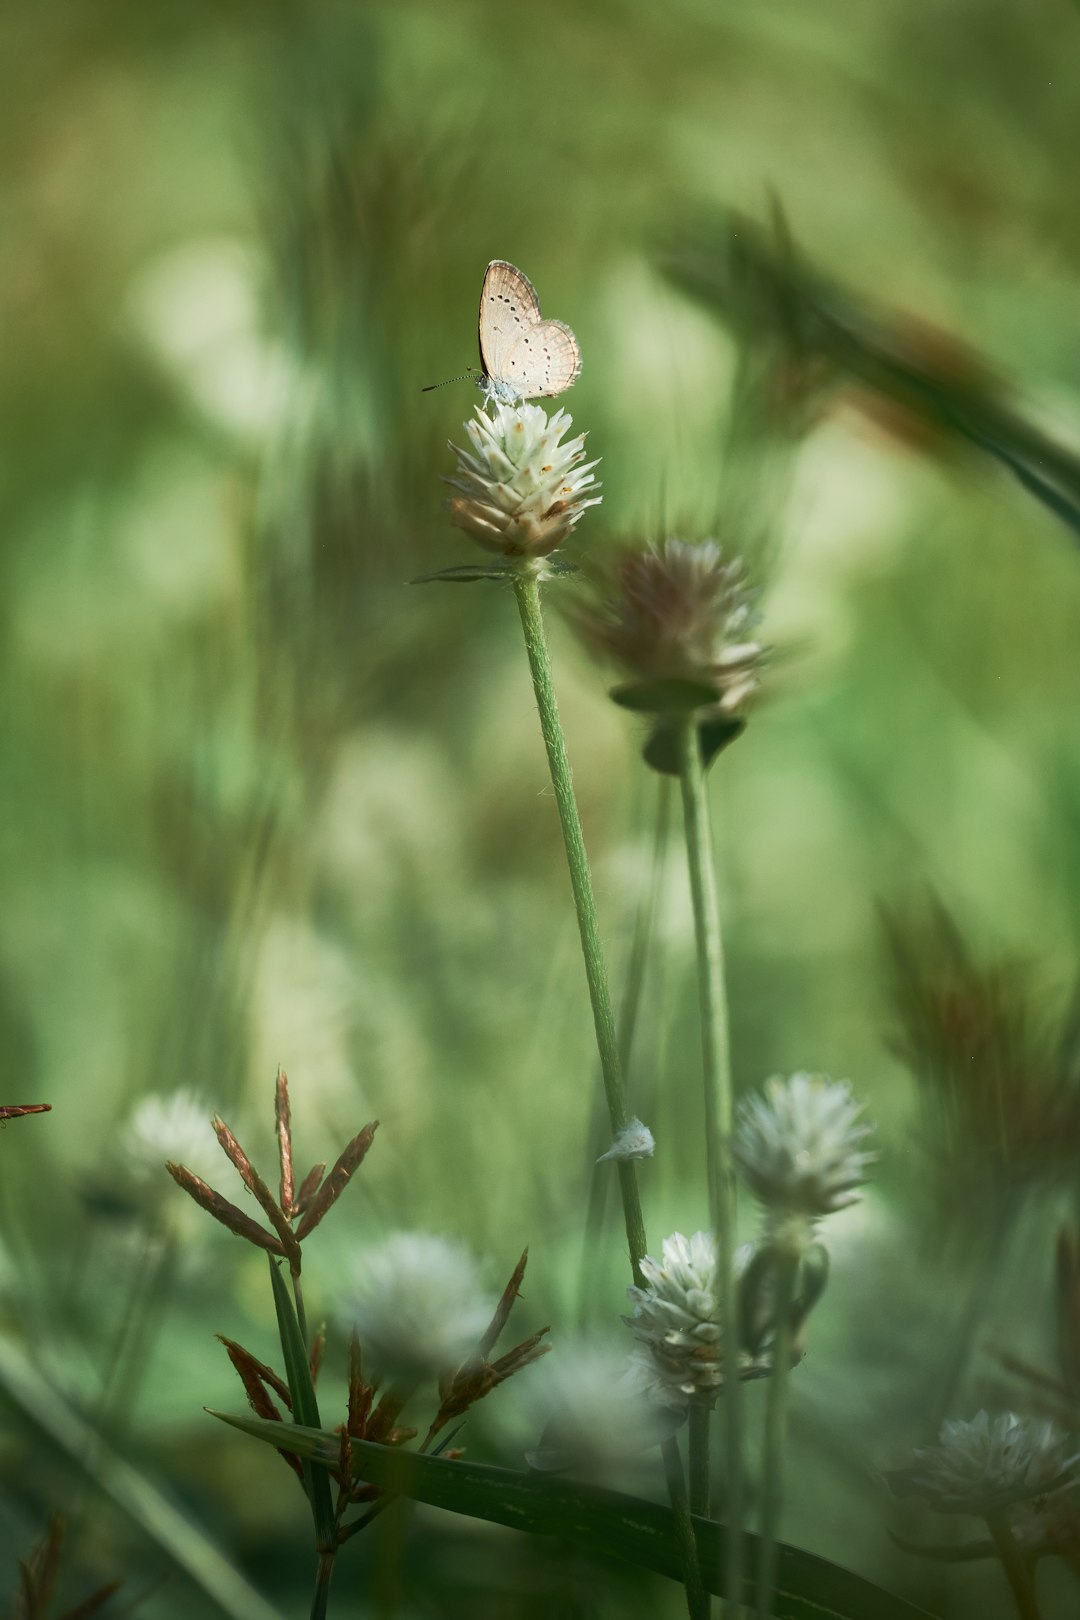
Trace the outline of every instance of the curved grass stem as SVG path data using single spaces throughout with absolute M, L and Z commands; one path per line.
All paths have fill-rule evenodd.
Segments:
M 569 868 L 607 1105 L 613 1134 L 621 1130 L 629 1120 L 616 1032 L 589 869 L 567 751 L 559 717 L 541 611 L 539 578 L 534 571 L 521 571 L 514 576 L 514 587 Z M 619 1159 L 617 1169 L 628 1247 L 635 1283 L 641 1285 L 640 1261 L 646 1251 L 646 1237 L 634 1162 Z
M 535 572 L 522 570 L 513 581 L 569 869 L 610 1122 L 614 1134 L 621 1130 L 629 1120 L 618 1039 L 613 1015 L 588 862 L 553 682 L 541 610 L 539 580 Z M 668 1486 L 675 1516 L 690 1620 L 708 1620 L 709 1601 L 703 1585 L 678 1444 L 672 1439 L 663 1446 Z M 646 1238 L 635 1167 L 631 1160 L 618 1160 L 617 1168 L 628 1248 L 635 1284 L 643 1286 L 640 1262 L 646 1251 Z

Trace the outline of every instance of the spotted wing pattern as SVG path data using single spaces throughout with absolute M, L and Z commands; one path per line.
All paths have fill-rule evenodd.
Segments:
M 543 320 L 536 291 L 525 274 L 507 261 L 495 260 L 489 264 L 483 283 L 478 324 L 480 355 L 490 394 L 504 402 L 559 394 L 573 384 L 581 369 L 581 351 L 571 329 L 559 320 Z

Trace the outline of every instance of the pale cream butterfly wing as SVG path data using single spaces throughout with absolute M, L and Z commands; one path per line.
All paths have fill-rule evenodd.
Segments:
M 528 277 L 508 261 L 494 260 L 487 267 L 482 290 L 478 323 L 479 349 L 488 395 L 504 403 L 559 394 L 571 386 L 581 371 L 581 352 L 572 330 L 562 321 L 542 319 L 539 299 Z

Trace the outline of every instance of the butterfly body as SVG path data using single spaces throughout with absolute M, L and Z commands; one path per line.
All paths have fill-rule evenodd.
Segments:
M 478 383 L 492 401 L 515 405 L 525 399 L 555 396 L 571 386 L 581 371 L 581 351 L 572 330 L 562 321 L 542 319 L 539 299 L 532 284 L 522 271 L 507 261 L 493 259 L 487 267 L 483 283 L 478 320 L 478 340 L 483 374 Z

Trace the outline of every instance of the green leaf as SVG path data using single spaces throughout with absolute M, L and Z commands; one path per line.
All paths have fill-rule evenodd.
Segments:
M 673 678 L 625 684 L 612 689 L 609 694 L 612 700 L 619 705 L 636 712 L 679 714 L 691 710 L 715 706 L 717 699 L 716 687 L 700 682 Z
M 285 1280 L 281 1263 L 270 1257 L 269 1261 L 275 1308 L 287 1379 L 295 1415 L 303 1420 L 303 1428 L 320 1430 L 320 1414 L 310 1371 L 308 1352 L 289 1287 Z M 304 1482 L 311 1505 L 318 1546 L 325 1547 L 332 1543 L 334 1515 L 329 1477 L 324 1466 L 312 1466 L 313 1458 L 298 1452 L 304 1467 Z M 283 1430 L 294 1425 L 271 1423 L 270 1426 Z M 328 1466 L 335 1466 L 337 1453 L 328 1459 Z
M 351 1443 L 355 1474 L 362 1480 L 430 1505 L 529 1533 L 557 1536 L 575 1543 L 584 1551 L 617 1558 L 676 1580 L 682 1579 L 672 1512 L 668 1507 L 594 1486 L 461 1460 L 451 1461 L 353 1439 Z M 927 1612 L 857 1576 L 802 1550 L 780 1545 L 778 1561 L 778 1585 L 774 1613 L 776 1620 L 928 1620 Z M 213 1412 L 221 1420 L 265 1442 L 323 1462 L 337 1461 L 338 1435 L 257 1418 Z M 705 1588 L 719 1595 L 723 1584 L 723 1526 L 695 1515 L 694 1521 Z M 754 1568 L 757 1538 L 747 1534 L 748 1569 Z M 752 1580 L 748 1575 L 745 1601 L 752 1602 Z
M 704 768 L 708 768 L 718 754 L 738 737 L 745 728 L 745 719 L 726 716 L 701 722 L 698 727 L 699 741 Z M 660 773 L 678 777 L 680 772 L 676 731 L 669 725 L 663 722 L 652 732 L 643 749 L 643 758 L 650 767 Z
M 476 565 L 463 565 L 452 567 L 418 576 L 409 581 L 411 585 L 434 582 L 470 583 L 482 580 L 504 580 L 513 575 L 516 571 L 512 565 L 504 563 L 493 563 Z
M 522 563 L 493 561 L 480 564 L 459 565 L 418 576 L 411 580 L 410 584 L 437 582 L 462 583 L 471 583 L 483 580 L 505 581 L 512 578 L 521 571 Z M 576 576 L 582 571 L 578 565 L 563 558 L 557 553 L 552 553 L 540 563 L 539 578 L 543 580 Z

